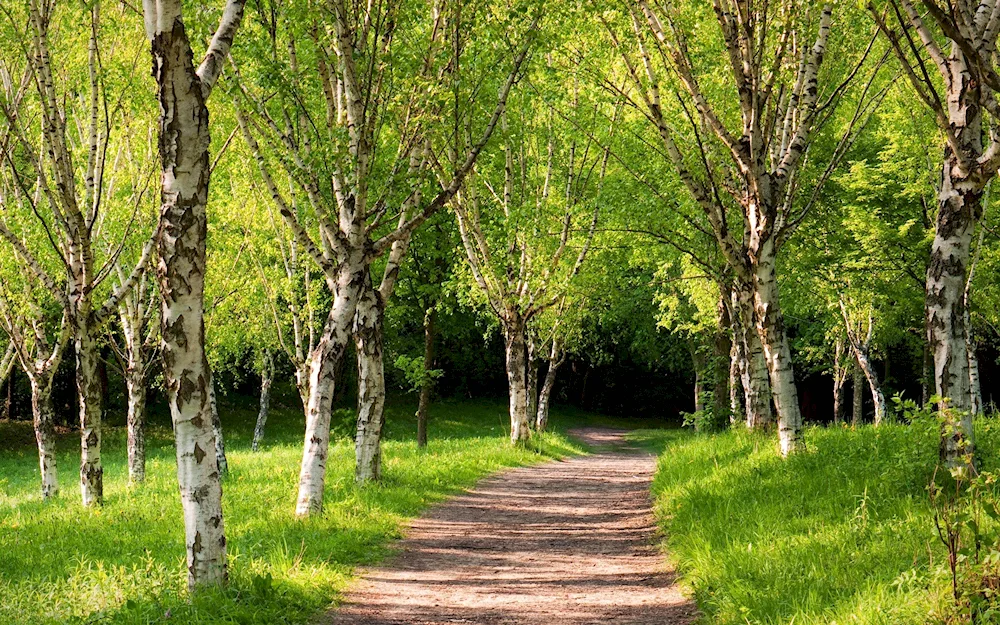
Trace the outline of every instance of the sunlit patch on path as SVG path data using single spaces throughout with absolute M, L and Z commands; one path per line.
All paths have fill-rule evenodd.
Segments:
M 693 603 L 683 596 L 655 544 L 655 529 L 648 489 L 655 466 L 655 457 L 625 447 L 623 430 L 583 429 L 573 433 L 596 448 L 593 455 L 512 470 L 481 482 L 474 490 L 438 506 L 412 525 L 398 555 L 381 567 L 367 570 L 340 607 L 326 615 L 322 622 L 336 625 L 445 624 L 461 623 L 565 625 L 576 624 L 687 624 L 696 616 Z

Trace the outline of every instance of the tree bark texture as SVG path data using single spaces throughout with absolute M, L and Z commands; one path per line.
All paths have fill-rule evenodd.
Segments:
M 353 333 L 355 338 L 358 361 L 358 379 L 359 385 L 357 427 L 355 442 L 356 465 L 355 478 L 358 483 L 377 481 L 381 478 L 381 433 L 384 422 L 385 389 L 382 326 L 383 305 L 378 292 L 373 288 L 369 277 L 361 295 L 357 308 Z
M 855 359 L 853 367 L 853 401 L 852 424 L 854 426 L 860 425 L 863 421 L 864 417 L 864 372 Z
M 329 449 L 330 423 L 337 370 L 352 336 L 351 330 L 361 292 L 364 286 L 368 269 L 362 261 L 363 254 L 358 249 L 338 269 L 334 300 L 322 333 L 311 355 L 309 386 L 310 395 L 307 405 L 305 441 L 299 481 L 296 515 L 303 516 L 322 512 L 327 457 Z
M 143 0 L 146 32 L 149 39 L 160 108 L 159 151 L 162 164 L 160 219 L 157 240 L 159 254 L 158 273 L 162 304 L 161 313 L 162 356 L 167 394 L 175 434 L 178 480 L 184 517 L 189 589 L 226 583 L 227 579 L 226 541 L 223 521 L 221 475 L 218 463 L 211 405 L 212 378 L 204 348 L 204 283 L 206 272 L 207 203 L 210 175 L 208 98 L 242 19 L 243 0 L 230 0 L 199 68 L 195 69 L 192 51 L 181 14 L 182 6 L 178 0 Z
M 513 444 L 524 444 L 530 439 L 530 425 L 528 421 L 527 406 L 525 323 L 516 311 L 508 311 L 507 317 L 503 320 L 505 344 L 506 366 L 509 390 L 510 437 Z
M 58 479 L 56 457 L 56 445 L 54 427 L 54 408 L 52 398 L 52 372 L 40 375 L 29 375 L 32 396 L 31 400 L 33 416 L 33 423 L 39 455 L 39 461 L 41 480 L 41 492 L 43 499 L 49 499 L 58 493 Z

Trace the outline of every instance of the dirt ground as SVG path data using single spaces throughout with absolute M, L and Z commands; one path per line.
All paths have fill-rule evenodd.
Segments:
M 592 455 L 507 471 L 482 481 L 475 489 L 431 509 L 425 516 L 415 521 L 401 544 L 401 552 L 377 568 L 366 570 L 342 605 L 326 614 L 319 623 L 368 625 L 477 623 L 493 625 L 688 624 L 697 616 L 693 603 L 683 596 L 657 547 L 649 491 L 656 458 L 625 446 L 623 431 L 583 428 L 572 433 L 599 449 Z

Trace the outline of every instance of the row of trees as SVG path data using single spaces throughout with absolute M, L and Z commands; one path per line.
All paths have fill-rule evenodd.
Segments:
M 52 379 L 69 347 L 76 360 L 83 505 L 102 504 L 100 357 L 116 355 L 127 385 L 129 477 L 143 481 L 145 408 L 152 370 L 161 367 L 175 433 L 191 587 L 225 581 L 226 553 L 221 501 L 226 458 L 211 369 L 251 354 L 262 383 L 254 450 L 265 440 L 270 390 L 279 371 L 292 371 L 306 425 L 295 514 L 321 513 L 334 398 L 345 357 L 353 347 L 358 366 L 357 481 L 380 480 L 386 384 L 386 331 L 393 310 L 407 310 L 422 330 L 422 354 L 394 360 L 419 393 L 419 441 L 426 444 L 439 312 L 450 306 L 478 311 L 503 337 L 513 443 L 545 429 L 558 371 L 568 357 L 598 359 L 590 339 L 657 298 L 660 324 L 690 341 L 697 410 L 759 430 L 775 423 L 783 455 L 801 447 L 802 415 L 794 365 L 831 373 L 835 420 L 841 416 L 841 392 L 852 369 L 856 398 L 866 379 L 878 424 L 888 413 L 876 362 L 889 344 L 918 346 L 936 394 L 961 416 L 962 427 L 944 441 L 951 461 L 982 405 L 972 324 L 990 328 L 993 293 L 976 285 L 996 277 L 994 242 L 982 208 L 1000 159 L 996 137 L 993 56 L 1000 29 L 1000 2 L 959 2 L 946 11 L 930 0 L 842 7 L 800 1 L 633 2 L 602 7 L 404 0 L 372 4 L 232 0 L 185 23 L 179 0 L 145 0 L 141 17 L 128 5 L 64 7 L 48 0 L 30 0 L 25 7 L 4 7 L 0 41 L 0 235 L 9 253 L 0 255 L 0 326 L 8 340 L 0 365 L 0 381 L 17 365 L 30 382 L 44 498 L 58 490 L 53 441 Z M 154 83 L 142 75 L 151 52 Z

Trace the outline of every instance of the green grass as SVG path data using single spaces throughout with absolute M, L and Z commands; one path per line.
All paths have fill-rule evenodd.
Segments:
M 532 463 L 582 451 L 561 434 L 547 434 L 530 450 L 512 448 L 506 441 L 505 406 L 493 403 L 436 404 L 432 409 L 429 447 L 419 451 L 413 439 L 415 424 L 410 406 L 388 409 L 383 484 L 359 488 L 353 482 L 353 445 L 342 438 L 331 447 L 322 517 L 299 522 L 292 517 L 304 426 L 300 410 L 278 407 L 272 411 L 264 449 L 256 454 L 249 451 L 256 406 L 224 407 L 223 415 L 231 473 L 224 482 L 224 512 L 229 547 L 231 584 L 226 590 L 198 595 L 192 602 L 186 594 L 182 518 L 177 488 L 171 432 L 167 424 L 149 428 L 148 483 L 131 489 L 127 486 L 123 430 L 106 428 L 104 450 L 106 506 L 93 511 L 80 506 L 77 483 L 78 439 L 69 433 L 60 440 L 59 463 L 62 492 L 54 502 L 42 502 L 38 494 L 37 457 L 29 423 L 0 423 L 0 624 L 96 623 L 274 624 L 306 622 L 337 599 L 356 566 L 374 563 L 388 554 L 407 521 L 431 504 L 501 468 Z
M 639 444 L 663 449 L 653 487 L 656 511 L 666 537 L 665 545 L 705 616 L 702 622 L 722 625 L 773 624 L 800 625 L 829 624 L 913 625 L 925 622 L 946 589 L 944 551 L 936 536 L 927 489 L 934 470 L 938 449 L 936 425 L 927 422 L 910 425 L 865 426 L 857 429 L 809 428 L 806 433 L 807 450 L 784 461 L 777 455 L 774 436 L 732 432 L 700 437 L 681 431 L 640 431 L 631 435 Z M 1000 422 L 984 420 L 978 424 L 978 442 L 984 470 L 998 470 L 1000 444 Z

